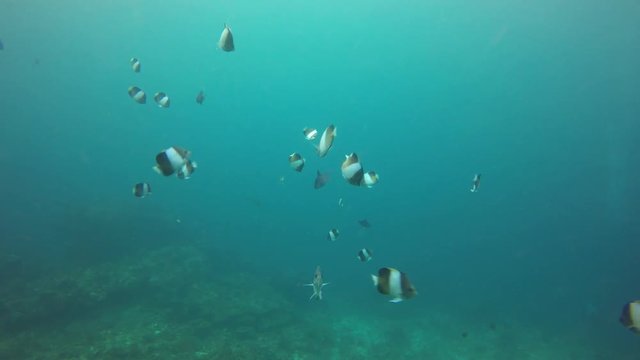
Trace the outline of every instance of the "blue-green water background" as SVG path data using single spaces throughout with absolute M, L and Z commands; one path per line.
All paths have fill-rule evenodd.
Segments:
M 465 321 L 512 321 L 563 339 L 568 336 L 589 348 L 633 360 L 640 349 L 638 338 L 617 323 L 622 304 L 640 297 L 638 282 L 638 161 L 640 153 L 640 4 L 636 1 L 284 1 L 14 1 L 0 2 L 0 81 L 1 251 L 59 266 L 82 266 L 197 237 L 208 239 L 220 253 L 240 254 L 262 272 L 307 283 L 316 265 L 321 265 L 331 286 L 325 289 L 325 300 L 346 312 L 357 309 L 390 317 L 414 316 L 438 310 Z M 393 307 L 372 289 L 368 276 L 380 266 L 393 266 L 407 272 L 420 293 L 417 298 Z M 164 178 L 152 172 L 156 152 L 173 144 L 189 148 L 200 167 L 191 180 Z M 378 171 L 382 181 L 373 189 L 356 188 L 341 180 L 339 166 L 345 153 L 357 152 L 366 168 Z M 322 129 L 331 122 L 339 128 L 335 144 L 326 158 L 319 159 L 299 131 L 307 125 Z M 227 54 L 215 48 L 223 23 L 231 24 L 237 51 Z M 298 312 L 317 311 L 306 302 L 309 293 L 292 285 L 278 290 L 300 299 Z M 308 158 L 304 173 L 293 173 L 285 159 L 296 150 Z M 154 195 L 141 200 L 131 197 L 132 184 L 149 180 Z M 330 172 L 333 180 L 321 191 L 311 188 L 316 169 Z M 131 84 L 147 91 L 148 105 L 137 105 L 126 94 Z M 159 90 L 171 95 L 171 109 L 158 109 L 149 97 Z M 357 263 L 354 253 L 365 245 L 376 255 L 370 264 Z M 468 192 L 474 172 L 484 174 L 480 193 Z M 324 237 L 332 226 L 342 231 L 339 241 L 330 244 Z M 132 56 L 142 60 L 142 72 L 133 73 L 128 62 Z M 208 95 L 202 107 L 193 100 L 201 88 Z M 367 217 L 374 227 L 364 231 L 356 222 Z M 93 211 L 108 218 L 77 221 Z

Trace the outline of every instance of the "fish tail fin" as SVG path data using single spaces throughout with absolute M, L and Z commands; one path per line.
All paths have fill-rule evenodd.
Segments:
M 390 300 L 389 301 L 389 302 L 394 303 L 398 303 L 404 301 L 400 298 L 395 298 Z
M 372 274 L 371 276 L 373 283 L 374 286 L 378 286 L 378 278 L 377 276 Z

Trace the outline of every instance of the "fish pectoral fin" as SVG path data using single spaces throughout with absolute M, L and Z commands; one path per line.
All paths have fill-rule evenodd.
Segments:
M 304 284 L 301 286 L 315 286 L 311 283 L 309 284 Z
M 324 285 L 328 285 L 331 283 L 328 282 L 326 283 L 322 283 L 321 287 L 326 286 Z
M 389 302 L 394 303 L 398 303 L 403 301 L 403 299 L 399 298 L 396 298 L 389 300 Z

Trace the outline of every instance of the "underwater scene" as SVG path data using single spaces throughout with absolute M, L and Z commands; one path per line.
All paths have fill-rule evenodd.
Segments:
M 273 1 L 0 0 L 0 308 L 0 359 L 227 359 L 640 360 L 640 220 L 640 1 L 516 0 Z

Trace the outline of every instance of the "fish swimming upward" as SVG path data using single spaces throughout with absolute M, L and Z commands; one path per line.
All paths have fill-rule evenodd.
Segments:
M 315 298 L 319 300 L 322 300 L 322 289 L 324 286 L 330 284 L 328 283 L 323 282 L 322 274 L 320 266 L 317 266 L 314 274 L 314 278 L 312 283 L 308 284 L 304 284 L 304 286 L 312 286 L 313 288 L 313 293 L 309 299 L 310 300 L 314 299 Z

